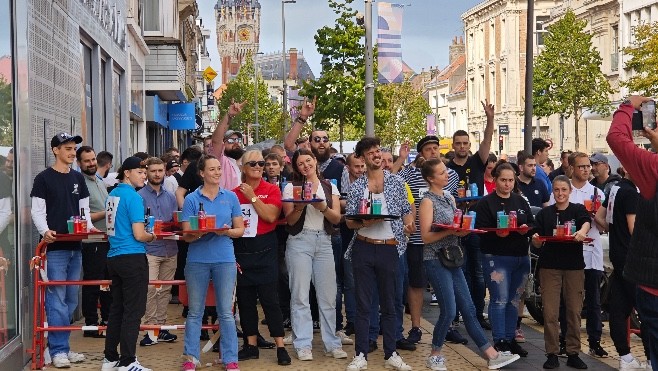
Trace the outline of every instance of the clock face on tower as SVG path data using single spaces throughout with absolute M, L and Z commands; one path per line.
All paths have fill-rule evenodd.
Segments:
M 238 33 L 239 40 L 245 42 L 245 41 L 249 41 L 250 39 L 251 32 L 250 31 L 248 28 L 243 28 L 239 30 Z

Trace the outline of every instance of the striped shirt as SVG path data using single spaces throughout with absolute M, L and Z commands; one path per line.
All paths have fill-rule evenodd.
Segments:
M 408 166 L 400 171 L 398 175 L 403 178 L 410 188 L 414 199 L 414 205 L 418 211 L 425 193 L 429 190 L 429 186 L 422 177 L 420 169 L 413 166 Z M 458 174 L 453 170 L 448 168 L 449 181 L 444 190 L 455 196 L 459 180 Z M 420 233 L 419 219 L 417 214 L 415 220 L 417 232 L 413 233 L 409 238 L 409 243 L 414 244 L 423 244 Z

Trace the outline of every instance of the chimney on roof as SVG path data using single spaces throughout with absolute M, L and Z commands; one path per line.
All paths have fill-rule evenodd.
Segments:
M 297 80 L 298 76 L 297 65 L 298 57 L 296 48 L 290 48 L 289 53 L 289 58 L 290 62 L 289 69 L 290 73 L 289 74 L 289 78 L 292 80 Z
M 453 63 L 453 61 L 457 59 L 460 56 L 465 54 L 465 46 L 463 42 L 463 37 L 457 38 L 459 37 L 455 36 L 452 45 L 450 45 L 449 50 L 449 63 Z

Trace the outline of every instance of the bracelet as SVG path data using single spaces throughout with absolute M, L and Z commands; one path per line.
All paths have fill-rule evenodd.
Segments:
M 305 124 L 307 122 L 308 118 L 306 119 L 302 119 L 301 116 L 298 116 L 295 121 L 299 121 L 300 123 Z

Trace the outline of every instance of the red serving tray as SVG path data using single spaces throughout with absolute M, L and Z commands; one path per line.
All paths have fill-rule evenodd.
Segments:
M 204 233 L 219 232 L 227 230 L 231 228 L 215 228 L 213 229 L 193 230 L 188 230 L 182 231 L 184 230 L 173 232 L 177 234 L 196 233 Z
M 156 237 L 156 239 L 161 239 L 165 237 L 168 237 L 176 235 L 176 233 L 172 232 L 160 231 L 162 232 L 158 232 L 154 233 Z
M 94 239 L 103 240 L 107 238 L 104 232 L 87 232 L 68 234 L 55 234 L 56 241 L 80 241 L 88 239 Z
M 516 233 L 524 234 L 528 232 L 531 228 L 527 227 L 519 227 L 515 228 L 479 228 L 482 230 L 488 232 L 518 232 Z
M 556 242 L 560 243 L 577 242 L 574 240 L 574 236 L 539 236 L 538 239 L 543 242 Z M 581 242 L 586 243 L 594 242 L 592 238 L 586 238 Z
M 461 232 L 467 232 L 474 233 L 478 234 L 487 233 L 487 231 L 479 229 L 474 229 L 458 227 L 455 227 L 451 225 L 446 225 L 437 223 L 433 223 L 432 226 L 435 227 L 443 229 L 451 230 Z

